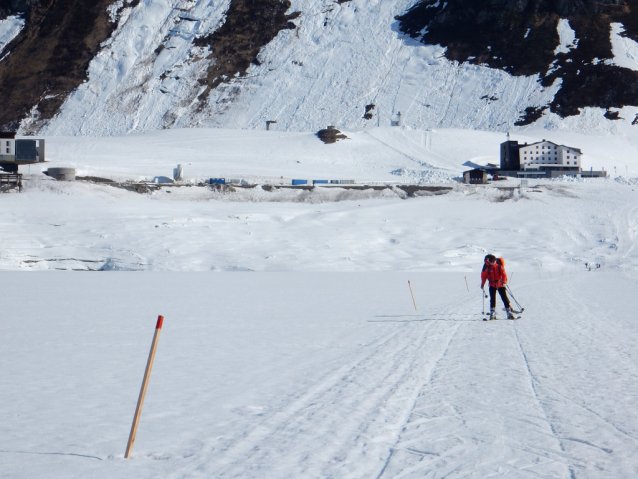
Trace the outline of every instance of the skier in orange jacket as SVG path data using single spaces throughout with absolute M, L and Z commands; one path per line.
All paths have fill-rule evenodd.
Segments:
M 498 292 L 505 306 L 508 319 L 516 319 L 512 309 L 510 303 L 505 286 L 507 283 L 508 278 L 501 258 L 497 259 L 494 255 L 488 254 L 485 258 L 481 274 L 481 287 L 484 291 L 484 284 L 489 280 L 490 308 L 490 320 L 496 319 L 496 292 Z

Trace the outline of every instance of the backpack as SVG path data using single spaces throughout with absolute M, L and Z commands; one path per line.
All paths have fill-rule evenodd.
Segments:
M 501 258 L 496 258 L 496 264 L 501 266 L 501 267 L 504 271 L 504 260 L 501 256 Z M 487 258 L 487 256 L 486 255 L 484 262 L 484 264 L 482 270 L 484 272 L 487 267 L 487 263 L 486 265 L 485 261 Z

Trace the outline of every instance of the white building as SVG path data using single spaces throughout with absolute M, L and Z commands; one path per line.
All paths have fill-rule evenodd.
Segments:
M 26 165 L 45 161 L 45 139 L 29 139 L 31 138 L 19 139 L 15 138 L 16 132 L 0 132 L 0 170 L 9 173 L 17 173 L 20 165 Z
M 0 151 L 0 155 L 4 156 L 5 155 L 9 155 L 14 156 L 15 154 L 15 140 L 13 139 L 4 139 L 0 140 L 1 147 Z
M 580 172 L 582 152 L 580 149 L 570 147 L 563 145 L 558 145 L 550 141 L 542 140 L 541 142 L 519 146 L 520 164 L 521 171 L 530 171 L 539 170 L 550 171 L 554 169 L 563 171 L 568 170 Z

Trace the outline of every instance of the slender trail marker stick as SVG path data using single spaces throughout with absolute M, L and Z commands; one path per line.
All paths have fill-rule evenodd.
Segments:
M 151 347 L 143 380 L 131 429 L 125 454 L 125 458 L 129 458 L 131 453 L 134 442 L 145 396 L 151 371 L 164 317 L 162 316 L 158 316 L 156 327 Z
M 413 292 L 410 281 L 408 279 L 408 282 L 412 297 L 415 309 L 416 310 L 418 310 L 415 300 Z
M 469 294 L 470 291 L 469 286 L 467 279 L 467 277 L 465 277 L 466 286 Z

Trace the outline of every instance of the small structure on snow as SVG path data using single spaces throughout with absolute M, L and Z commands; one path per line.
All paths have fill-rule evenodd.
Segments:
M 18 168 L 20 165 L 33 164 L 45 161 L 45 139 L 16 139 L 16 132 L 0 132 L 0 169 L 10 173 L 18 173 Z
M 484 184 L 488 183 L 488 173 L 486 169 L 480 168 L 474 168 L 476 169 L 465 171 L 463 174 L 464 179 L 464 183 L 469 184 Z
M 182 181 L 183 179 L 183 168 L 182 164 L 178 164 L 176 168 L 173 169 L 173 180 L 177 182 Z
M 74 181 L 76 177 L 76 172 L 75 168 L 65 168 L 60 167 L 56 168 L 49 168 L 43 173 L 59 181 Z

